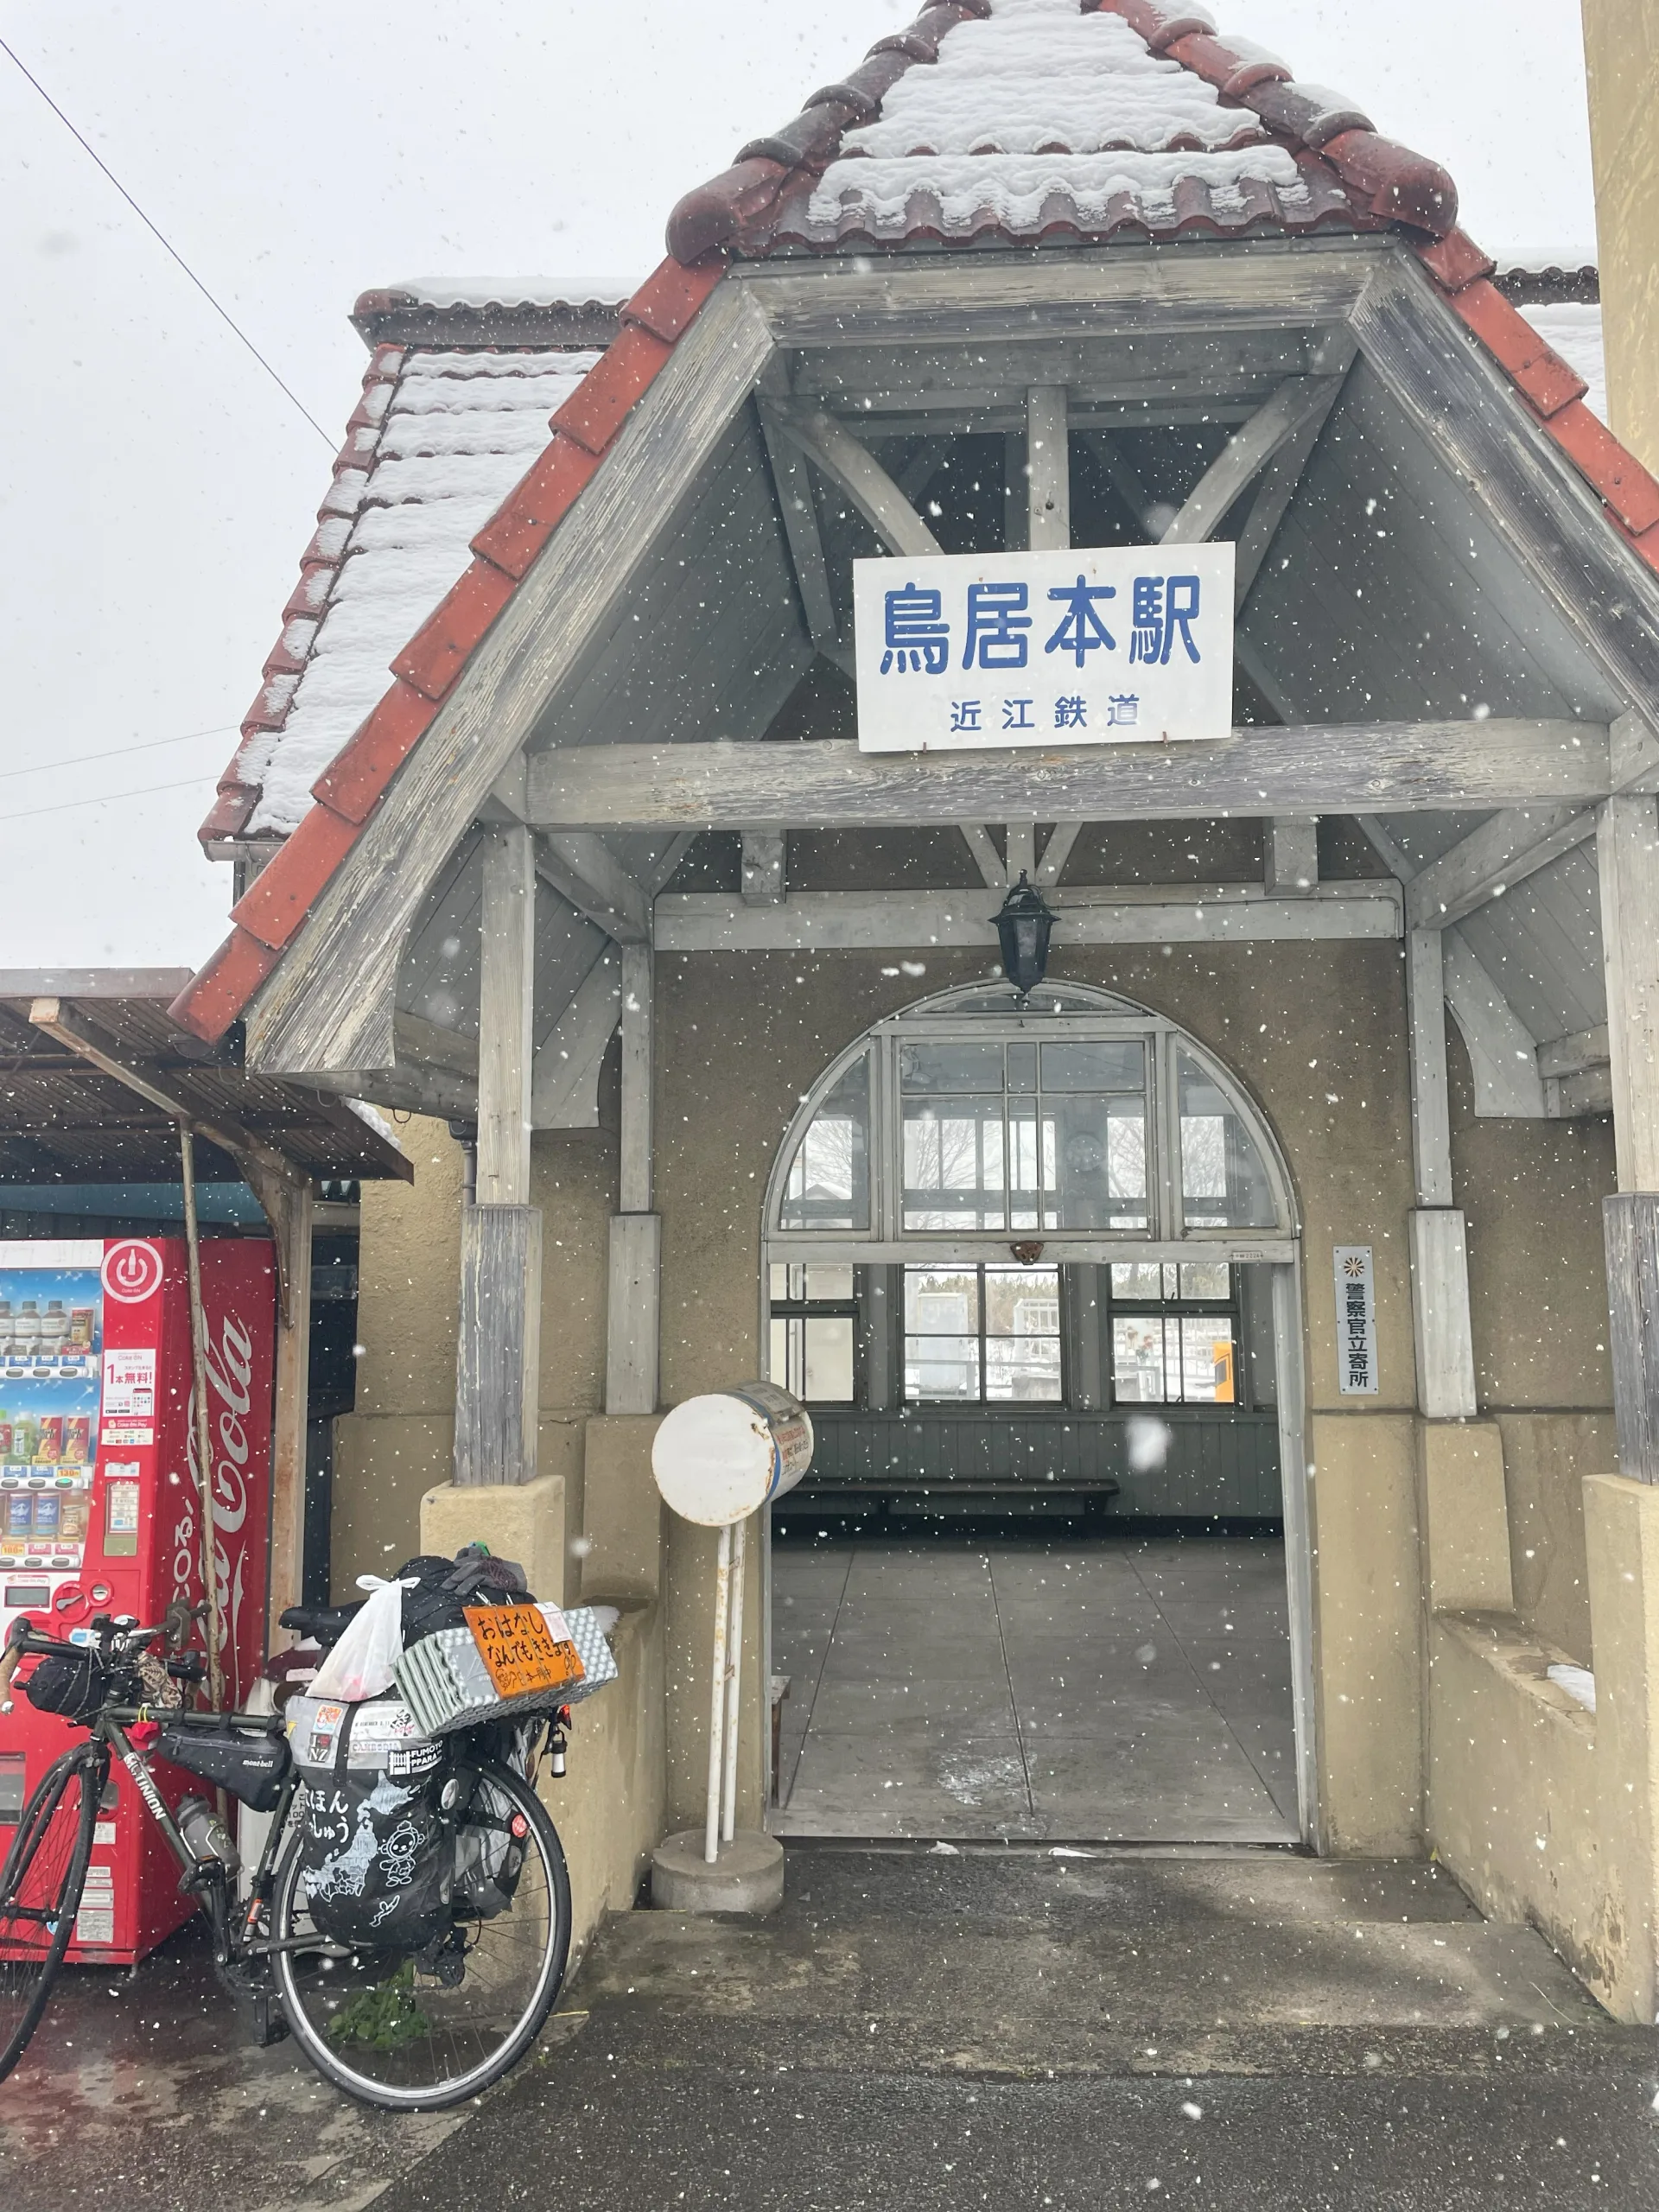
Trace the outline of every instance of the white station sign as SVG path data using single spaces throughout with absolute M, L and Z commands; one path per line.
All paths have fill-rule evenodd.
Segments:
M 1234 545 L 1223 543 L 868 559 L 855 563 L 855 667 L 860 749 L 879 753 L 1223 740 L 1231 733 Z

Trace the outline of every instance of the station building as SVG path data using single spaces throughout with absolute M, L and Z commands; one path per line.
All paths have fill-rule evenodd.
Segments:
M 368 1101 L 397 1120 L 416 1179 L 363 1191 L 356 1406 L 334 1430 L 332 1570 L 337 1593 L 391 1557 L 477 1534 L 525 1559 L 538 1592 L 619 1603 L 622 1680 L 579 1732 L 561 1807 L 584 1923 L 631 1902 L 652 1845 L 701 1809 L 713 1536 L 662 1514 L 648 1455 L 664 1408 L 761 1374 L 804 1393 L 819 1436 L 814 1470 L 751 1556 L 749 1680 L 790 1685 L 746 1713 L 741 1818 L 798 1834 L 1300 1845 L 1330 1855 L 1440 1854 L 1487 1912 L 1534 1920 L 1620 2018 L 1652 2019 L 1659 1986 L 1659 1447 L 1652 1418 L 1659 1154 L 1659 484 L 1605 425 L 1595 272 L 1501 270 L 1459 227 L 1453 180 L 1259 46 L 1156 0 L 939 0 L 674 209 L 664 262 L 623 304 L 392 287 L 357 302 L 369 367 L 281 632 L 203 838 L 237 874 L 231 935 L 172 1009 L 201 1039 L 239 1038 L 249 1069 Z M 1208 745 L 1133 733 L 899 755 L 860 750 L 852 586 L 861 559 L 1230 543 L 1235 557 L 1232 732 Z M 1053 916 L 1042 982 L 1019 991 L 1004 971 L 995 917 L 1022 877 Z

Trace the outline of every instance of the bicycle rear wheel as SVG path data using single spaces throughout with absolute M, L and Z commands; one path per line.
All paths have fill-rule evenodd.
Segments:
M 66 1753 L 50 1767 L 25 1808 L 0 1869 L 0 2081 L 9 2075 L 23 2052 L 45 2009 L 73 1929 L 91 1853 L 101 1777 L 83 1746 Z
M 495 1837 L 509 1831 L 524 1852 L 510 1905 L 491 1916 L 455 1908 L 451 1948 L 431 1961 L 325 1940 L 272 1955 L 276 1983 L 292 2032 L 318 2070 L 359 2101 L 402 2111 L 432 2110 L 464 2101 L 500 2078 L 527 2052 L 556 1999 L 568 1956 L 572 1917 L 568 1874 L 555 1825 L 530 1785 L 505 1768 L 493 1764 L 480 1770 L 468 1816 Z M 289 1840 L 276 1878 L 270 1918 L 273 1938 L 282 1943 L 312 1931 L 300 1872 L 297 1835 Z

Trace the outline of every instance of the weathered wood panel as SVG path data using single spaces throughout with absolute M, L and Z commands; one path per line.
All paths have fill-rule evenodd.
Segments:
M 526 804 L 537 826 L 742 828 L 757 821 L 837 827 L 1066 818 L 1096 820 L 1395 810 L 1596 799 L 1609 788 L 1605 725 L 1495 719 L 1464 723 L 1389 723 L 1236 729 L 1230 742 L 871 756 L 842 740 L 781 745 L 620 746 L 539 754 L 531 762 Z
M 1659 800 L 1633 794 L 1610 799 L 1599 812 L 1598 845 L 1618 1178 L 1621 1192 L 1659 1192 Z
M 1470 1309 L 1465 1216 L 1451 1205 L 1414 1211 L 1409 1217 L 1411 1274 L 1420 1413 L 1431 1419 L 1472 1419 L 1478 1411 Z
M 655 1214 L 623 1212 L 611 1221 L 607 1300 L 606 1411 L 609 1414 L 647 1414 L 656 1410 L 659 1374 L 661 1220 Z
M 462 1210 L 454 1478 L 457 1484 L 499 1484 L 528 1482 L 536 1474 L 543 1227 L 540 1210 L 525 1205 L 478 1205 Z
M 1659 1481 L 1659 1195 L 1648 1192 L 1622 1192 L 1603 1200 L 1611 1335 L 1611 1338 L 1620 1473 L 1644 1483 Z

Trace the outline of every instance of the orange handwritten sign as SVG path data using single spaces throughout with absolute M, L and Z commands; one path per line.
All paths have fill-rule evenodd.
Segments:
M 463 1614 L 499 1695 L 505 1700 L 562 1688 L 582 1679 L 584 1670 L 573 1643 L 556 1643 L 538 1607 L 527 1605 L 466 1607 Z

